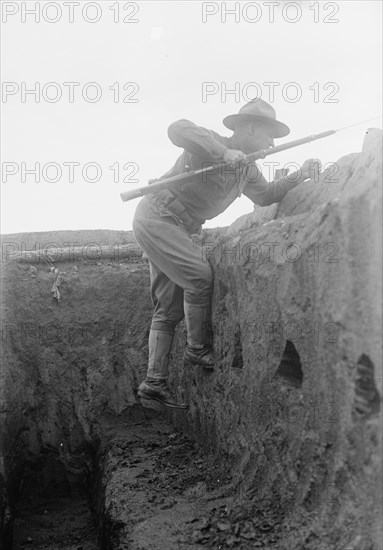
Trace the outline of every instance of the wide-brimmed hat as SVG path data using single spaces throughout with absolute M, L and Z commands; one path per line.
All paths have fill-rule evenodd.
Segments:
M 290 130 L 288 126 L 276 119 L 276 114 L 274 108 L 269 104 L 260 98 L 255 98 L 242 107 L 237 114 L 229 115 L 223 119 L 223 124 L 232 131 L 238 122 L 249 120 L 259 120 L 263 122 L 267 122 L 273 130 L 274 136 L 276 138 L 283 137 L 289 134 Z

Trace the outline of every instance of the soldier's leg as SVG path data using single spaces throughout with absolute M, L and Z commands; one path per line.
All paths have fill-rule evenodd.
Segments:
M 181 321 L 184 316 L 183 305 L 183 289 L 170 280 L 154 263 L 150 261 L 151 298 L 155 308 L 153 314 L 149 336 L 149 363 L 147 376 L 153 379 L 166 379 L 168 374 L 168 364 L 169 356 L 177 324 Z
M 137 209 L 133 225 L 135 237 L 137 241 L 158 271 L 177 286 L 184 290 L 184 300 L 185 318 L 188 334 L 187 359 L 194 362 L 200 363 L 210 368 L 214 364 L 211 350 L 206 347 L 206 329 L 210 316 L 210 304 L 213 278 L 210 266 L 203 257 L 202 248 L 194 243 L 187 232 L 170 217 L 164 216 L 151 202 L 144 199 Z M 169 291 L 156 292 L 160 305 L 158 311 L 163 313 L 165 309 L 164 302 Z M 167 303 L 174 303 L 172 299 L 168 299 Z M 157 282 L 162 279 L 157 278 Z
M 150 268 L 151 294 L 152 300 L 155 307 L 149 334 L 149 341 L 148 366 L 146 379 L 139 385 L 138 395 L 147 399 L 154 399 L 169 407 L 182 409 L 188 407 L 184 402 L 179 401 L 167 385 L 169 359 L 175 332 L 175 327 L 184 316 L 183 307 L 183 290 L 168 278 L 153 262 L 149 261 Z

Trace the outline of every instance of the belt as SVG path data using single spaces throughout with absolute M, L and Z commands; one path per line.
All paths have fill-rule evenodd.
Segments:
M 163 209 L 165 207 L 168 212 L 180 223 L 185 226 L 185 227 L 190 234 L 200 233 L 201 229 L 201 222 L 192 216 L 190 214 L 183 203 L 169 190 L 165 189 L 155 194 L 149 196 L 150 200 L 155 204 Z

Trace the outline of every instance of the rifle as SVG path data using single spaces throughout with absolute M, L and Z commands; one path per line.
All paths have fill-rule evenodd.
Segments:
M 172 177 L 160 180 L 158 183 L 153 183 L 133 190 L 120 193 L 121 198 L 124 202 L 150 194 L 156 193 L 164 189 L 170 189 L 190 182 L 201 174 L 206 174 L 230 166 L 226 163 L 222 162 L 216 164 L 210 165 L 198 170 L 189 171 Z M 248 155 L 240 162 L 244 164 L 254 161 L 279 152 L 285 150 L 319 139 L 327 137 L 339 131 L 370 121 L 380 117 L 376 117 L 371 119 L 336 130 L 330 130 L 318 134 L 312 135 L 277 146 L 252 153 Z

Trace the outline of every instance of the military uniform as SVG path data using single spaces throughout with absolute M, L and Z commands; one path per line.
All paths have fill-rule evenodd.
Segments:
M 168 359 L 176 326 L 185 315 L 187 341 L 186 356 L 208 368 L 213 367 L 211 351 L 206 348 L 206 326 L 210 317 L 210 303 L 213 279 L 210 265 L 203 256 L 201 247 L 192 240 L 191 234 L 199 232 L 202 224 L 223 212 L 242 192 L 256 204 L 266 206 L 279 201 L 296 183 L 284 180 L 268 183 L 261 173 L 257 164 L 239 165 L 232 169 L 215 170 L 201 174 L 193 181 L 173 189 L 144 197 L 137 207 L 133 222 L 133 229 L 135 238 L 148 257 L 150 268 L 151 294 L 154 310 L 149 337 L 149 362 L 147 379 L 154 384 L 166 381 Z M 222 163 L 226 149 L 235 149 L 230 138 L 221 136 L 215 132 L 198 126 L 187 120 L 180 120 L 170 125 L 168 135 L 171 141 L 184 150 L 172 168 L 160 180 L 192 170 L 199 170 L 216 163 Z M 140 387 L 142 397 L 147 386 L 145 381 Z M 170 406 L 166 401 L 157 399 Z

